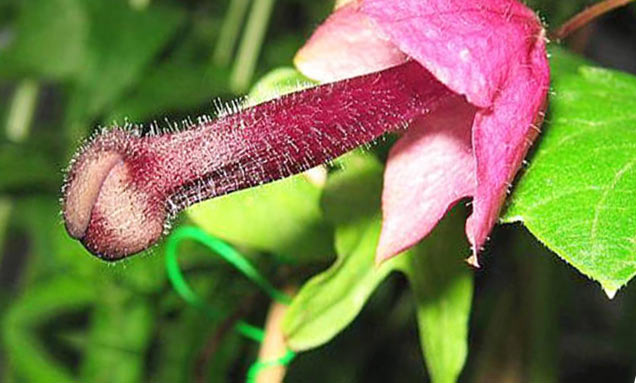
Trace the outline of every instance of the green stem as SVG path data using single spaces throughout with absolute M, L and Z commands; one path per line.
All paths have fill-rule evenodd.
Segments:
M 19 83 L 14 93 L 9 110 L 6 126 L 6 135 L 9 140 L 16 142 L 21 142 L 25 140 L 29 133 L 31 123 L 37 102 L 39 90 L 39 85 L 35 80 L 29 79 L 25 79 Z
M 218 66 L 225 67 L 229 64 L 240 30 L 243 21 L 249 4 L 249 0 L 231 0 L 229 7 L 223 21 L 220 33 L 215 49 L 213 57 L 213 63 Z
M 254 0 L 252 7 L 242 39 L 232 72 L 230 82 L 231 88 L 237 93 L 242 92 L 249 86 L 260 52 L 270 18 L 274 3 L 274 0 Z

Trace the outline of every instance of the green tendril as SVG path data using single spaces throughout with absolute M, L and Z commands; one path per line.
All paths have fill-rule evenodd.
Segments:
M 227 261 L 274 300 L 283 304 L 289 304 L 292 298 L 278 290 L 264 277 L 258 271 L 243 255 L 230 245 L 221 240 L 210 235 L 198 228 L 190 226 L 185 226 L 177 229 L 167 238 L 165 263 L 168 276 L 175 291 L 190 305 L 201 311 L 211 318 L 218 319 L 224 315 L 196 294 L 187 282 L 180 268 L 178 260 L 178 245 L 185 240 L 192 240 L 202 244 Z M 272 360 L 258 361 L 253 364 L 248 371 L 247 378 L 248 383 L 254 382 L 261 371 L 267 368 L 280 365 L 287 365 L 295 358 L 295 353 L 288 349 L 286 354 L 279 358 Z M 264 338 L 264 330 L 239 319 L 234 328 L 239 334 L 257 342 L 262 342 Z

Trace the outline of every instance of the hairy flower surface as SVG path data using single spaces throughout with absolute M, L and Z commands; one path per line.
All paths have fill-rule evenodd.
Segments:
M 296 174 L 333 159 L 354 148 L 377 138 L 388 130 L 402 128 L 407 121 L 442 107 L 460 97 L 449 90 L 416 62 L 409 62 L 379 72 L 313 88 L 266 102 L 214 120 L 204 118 L 199 124 L 180 131 L 141 136 L 138 132 L 118 128 L 104 131 L 84 146 L 75 157 L 68 172 L 63 201 L 63 214 L 67 230 L 71 236 L 79 240 L 94 254 L 106 260 L 116 260 L 143 250 L 156 243 L 169 227 L 170 219 L 184 208 L 200 201 L 269 182 Z
M 379 262 L 410 247 L 427 235 L 450 208 L 462 198 L 472 197 L 473 211 L 466 224 L 466 234 L 473 247 L 472 263 L 477 265 L 477 255 L 497 220 L 511 182 L 519 168 L 529 147 L 538 134 L 549 86 L 549 69 L 545 45 L 545 32 L 535 13 L 515 0 L 406 0 L 397 2 L 385 0 L 364 0 L 349 2 L 335 11 L 316 31 L 305 46 L 298 53 L 295 63 L 303 73 L 322 82 L 380 70 L 385 66 L 396 65 L 408 58 L 417 61 L 456 94 L 464 96 L 452 104 L 416 119 L 391 150 L 387 164 L 382 201 L 383 215 L 383 228 L 377 251 Z M 354 66 L 346 62 L 351 56 Z
M 383 227 L 377 255 L 380 261 L 401 252 L 428 234 L 451 206 L 463 197 L 473 197 L 473 212 L 465 229 L 476 256 L 496 221 L 508 188 L 538 130 L 549 81 L 543 29 L 533 12 L 515 0 L 409 0 L 405 1 L 365 0 L 343 4 L 319 29 L 299 53 L 295 63 L 310 77 L 331 83 L 292 94 L 213 120 L 207 118 L 183 131 L 144 136 L 118 128 L 102 133 L 82 148 L 70 166 L 64 191 L 63 213 L 67 230 L 95 254 L 107 260 L 115 260 L 143 250 L 157 242 L 169 226 L 170 218 L 182 209 L 197 202 L 296 174 L 335 158 L 386 133 L 411 125 L 391 151 L 385 174 L 383 198 Z

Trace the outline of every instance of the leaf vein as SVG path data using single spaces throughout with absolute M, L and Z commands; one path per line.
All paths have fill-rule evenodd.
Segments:
M 606 209 L 605 203 L 610 194 L 611 191 L 615 190 L 616 186 L 625 173 L 632 169 L 635 163 L 636 163 L 636 159 L 631 159 L 633 160 L 626 164 L 617 172 L 612 181 L 605 189 L 600 199 L 595 208 L 595 212 L 594 217 L 592 223 L 591 233 L 591 237 L 593 240 L 597 237 L 598 231 L 598 226 L 600 218 L 601 212 Z

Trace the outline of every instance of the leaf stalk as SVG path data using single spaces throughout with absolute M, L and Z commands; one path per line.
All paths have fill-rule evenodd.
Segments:
M 585 9 L 567 21 L 554 31 L 550 33 L 550 39 L 557 41 L 561 41 L 577 30 L 599 17 L 615 9 L 627 5 L 634 0 L 605 0 Z

